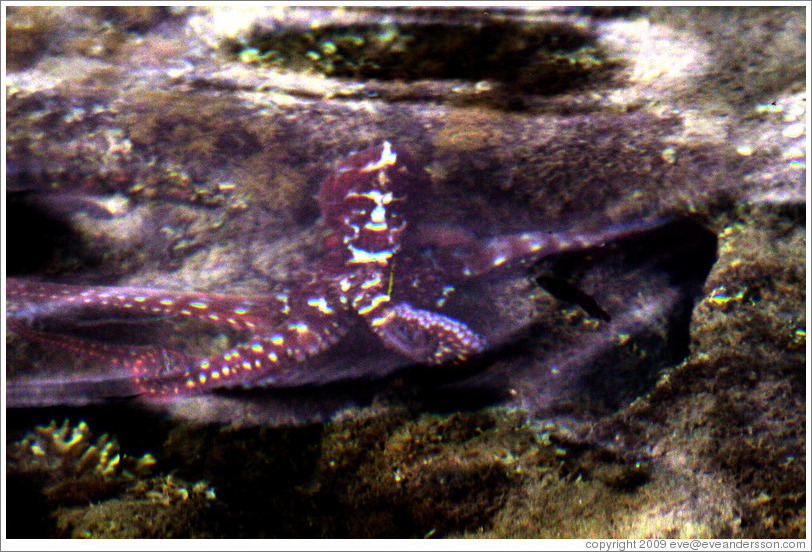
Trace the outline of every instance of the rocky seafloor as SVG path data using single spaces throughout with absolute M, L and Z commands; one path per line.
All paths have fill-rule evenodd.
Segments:
M 620 296 L 621 269 L 632 265 L 639 275 L 627 281 L 666 312 L 640 322 L 607 352 L 579 357 L 598 323 L 579 306 L 526 285 L 527 275 L 482 288 L 499 312 L 527 318 L 522 335 L 475 363 L 479 386 L 461 385 L 420 369 L 389 375 L 384 385 L 348 382 L 335 394 L 309 388 L 290 390 L 287 406 L 252 398 L 234 420 L 174 407 L 168 414 L 131 402 L 7 409 L 8 537 L 417 538 L 806 538 L 806 33 L 804 8 L 505 9 L 14 7 L 7 11 L 7 275 L 49 281 L 263 294 L 318 257 L 324 236 L 314 195 L 337 161 L 354 151 L 389 140 L 412 153 L 429 170 L 437 193 L 429 214 L 438 221 L 491 235 L 530 228 L 599 227 L 645 219 L 678 221 L 644 245 L 651 262 L 636 262 L 637 247 L 624 242 L 543 266 L 611 304 Z M 81 371 L 84 360 L 7 334 L 7 377 L 46 365 Z M 551 375 L 550 358 L 574 358 L 572 370 L 583 376 L 564 386 Z M 324 416 L 304 416 L 314 403 L 324 405 Z M 503 381 L 502 394 L 477 394 Z M 179 326 L 183 339 L 197 329 Z

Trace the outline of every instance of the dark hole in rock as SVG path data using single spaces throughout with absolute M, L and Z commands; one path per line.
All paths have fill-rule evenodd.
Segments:
M 596 44 L 593 33 L 565 22 L 521 23 L 506 21 L 488 21 L 476 24 L 441 22 L 412 22 L 345 25 L 330 25 L 309 29 L 287 29 L 273 33 L 257 33 L 247 41 L 247 48 L 253 51 L 261 63 L 296 71 L 313 71 L 334 77 L 409 81 L 429 79 L 478 81 L 487 80 L 504 83 L 524 92 L 544 94 L 558 93 L 573 87 L 587 79 L 595 80 L 614 66 Z M 243 45 L 228 45 L 233 53 L 244 52 Z
M 607 415 L 649 391 L 655 385 L 662 370 L 683 361 L 689 351 L 691 313 L 716 256 L 717 240 L 715 234 L 697 222 L 688 219 L 676 221 L 613 244 L 581 252 L 558 255 L 544 261 L 545 272 L 574 285 L 598 286 L 590 295 L 600 307 L 610 311 L 613 320 L 606 324 L 607 337 L 587 332 L 580 333 L 578 327 L 561 329 L 541 318 L 528 331 L 527 338 L 510 343 L 461 369 L 444 372 L 425 370 L 415 377 L 420 383 L 419 401 L 427 408 L 443 411 L 477 408 L 517 396 L 522 405 L 532 411 L 579 417 Z M 648 297 L 647 304 L 653 305 L 651 318 L 647 319 L 637 314 L 624 324 L 624 309 L 608 308 L 636 295 Z M 566 305 L 566 298 L 561 302 L 571 309 L 584 309 L 576 302 Z
M 22 192 L 10 192 L 6 194 L 7 206 L 7 276 L 30 274 L 48 269 L 53 270 L 54 266 L 74 264 L 78 262 L 92 265 L 98 263 L 98 257 L 89 250 L 69 223 L 67 213 L 72 207 L 67 196 L 62 201 L 45 203 L 41 203 L 42 195 Z

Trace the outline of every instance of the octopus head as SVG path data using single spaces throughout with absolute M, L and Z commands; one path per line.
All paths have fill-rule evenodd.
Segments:
M 353 154 L 334 171 L 322 185 L 319 196 L 319 203 L 324 220 L 341 238 L 349 253 L 349 263 L 375 262 L 383 265 L 399 250 L 400 236 L 406 227 L 407 207 L 415 202 L 406 199 L 411 195 L 419 197 L 420 189 L 429 185 L 428 173 L 417 165 L 409 154 L 396 152 L 391 143 L 384 141 L 381 145 Z

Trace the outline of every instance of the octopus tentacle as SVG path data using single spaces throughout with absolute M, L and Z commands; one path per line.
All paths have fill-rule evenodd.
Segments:
M 326 298 L 313 292 L 317 290 L 306 287 L 294 293 L 282 292 L 268 300 L 209 294 L 205 295 L 134 288 L 100 288 L 46 284 L 9 280 L 10 293 L 18 299 L 29 301 L 27 306 L 9 317 L 8 328 L 30 340 L 87 356 L 116 367 L 131 369 L 136 388 L 143 392 L 160 395 L 193 393 L 210 386 L 238 384 L 260 378 L 270 382 L 291 365 L 323 351 L 342 337 L 348 327 L 343 310 L 331 307 Z M 42 317 L 46 310 L 55 314 L 64 314 L 70 308 L 78 311 L 89 310 L 93 313 L 127 313 L 192 316 L 211 323 L 224 324 L 249 332 L 249 337 L 245 342 L 212 357 L 205 357 L 153 346 L 113 345 L 78 337 L 37 330 L 22 321 L 34 312 Z M 272 310 L 264 306 L 269 302 L 278 308 Z
M 369 323 L 373 331 L 383 342 L 386 346 L 419 363 L 432 364 L 440 364 L 457 360 L 461 361 L 481 352 L 486 348 L 486 340 L 471 329 L 465 324 L 450 317 L 430 311 L 413 308 L 409 303 L 401 302 L 383 310 Z
M 302 319 L 277 327 L 274 333 L 253 336 L 251 340 L 237 345 L 216 356 L 206 357 L 167 357 L 167 366 L 171 366 L 170 372 L 145 371 L 140 379 L 140 384 L 148 393 L 161 395 L 198 393 L 212 387 L 235 385 L 249 385 L 261 379 L 264 384 L 275 383 L 284 384 L 285 376 L 292 366 L 324 351 L 339 340 L 347 329 L 338 321 L 325 325 L 310 325 Z
M 219 294 L 171 291 L 146 288 L 102 286 L 95 287 L 35 282 L 8 278 L 7 291 L 9 297 L 26 301 L 26 305 L 13 314 L 19 317 L 42 318 L 55 313 L 64 318 L 67 314 L 82 315 L 86 321 L 94 317 L 121 315 L 151 317 L 182 316 L 213 323 L 224 323 L 237 330 L 252 330 L 281 323 L 288 317 L 288 300 L 286 292 L 267 297 L 244 297 Z
M 448 278 L 463 279 L 481 276 L 499 267 L 514 264 L 519 261 L 530 264 L 550 255 L 589 249 L 631 236 L 641 231 L 664 223 L 664 220 L 650 220 L 627 225 L 618 226 L 591 233 L 574 231 L 556 232 L 526 232 L 503 236 L 492 237 L 481 242 L 472 235 L 440 229 L 434 229 L 421 234 L 419 243 L 431 249 L 431 256 L 438 267 Z
M 168 391 L 174 386 L 176 394 L 181 387 L 185 371 L 180 367 L 193 365 L 196 359 L 184 353 L 155 346 L 113 345 L 79 337 L 36 330 L 14 319 L 8 319 L 7 324 L 9 329 L 32 342 L 56 348 L 92 359 L 109 366 L 105 373 L 129 370 L 129 379 L 133 383 L 132 394 L 147 392 Z

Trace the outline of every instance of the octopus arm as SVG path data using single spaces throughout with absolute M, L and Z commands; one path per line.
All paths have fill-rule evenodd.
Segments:
M 214 388 L 239 385 L 250 386 L 259 381 L 264 385 L 277 383 L 283 385 L 292 366 L 323 351 L 337 341 L 345 332 L 343 325 L 337 321 L 320 325 L 299 320 L 278 327 L 274 332 L 253 338 L 218 354 L 206 357 L 156 346 L 115 345 L 72 336 L 38 331 L 16 321 L 9 321 L 9 329 L 33 342 L 60 349 L 93 361 L 101 368 L 51 377 L 32 378 L 25 376 L 10 379 L 9 391 L 12 404 L 44 403 L 42 395 L 56 384 L 60 387 L 94 383 L 95 388 L 92 393 L 84 391 L 85 397 L 96 396 L 118 397 L 130 395 L 169 396 L 198 394 Z M 39 383 L 25 386 L 26 381 Z M 65 402 L 62 397 L 53 402 Z M 31 394 L 40 396 L 37 401 Z
M 486 340 L 460 321 L 438 313 L 416 308 L 407 303 L 399 303 L 385 309 L 369 320 L 370 326 L 387 347 L 398 352 L 416 362 L 433 365 L 456 361 L 461 361 L 481 352 L 486 348 Z
M 315 296 L 307 286 L 297 294 L 280 294 L 268 300 L 277 302 L 279 307 L 272 312 L 258 300 L 219 295 L 201 295 L 130 288 L 99 288 L 32 283 L 9 280 L 10 292 L 16 300 L 30 303 L 8 317 L 8 329 L 31 341 L 61 349 L 92 360 L 105 367 L 94 376 L 100 392 L 104 392 L 104 381 L 119 381 L 123 373 L 131 380 L 130 393 L 158 396 L 196 394 L 212 388 L 239 385 L 251 385 L 255 382 L 283 384 L 292 366 L 325 350 L 343 336 L 348 326 L 346 310 L 335 308 L 324 296 Z M 96 315 L 129 312 L 164 315 L 193 315 L 195 309 L 219 316 L 200 317 L 220 326 L 228 324 L 245 331 L 246 338 L 235 346 L 213 355 L 182 352 L 159 346 L 142 346 L 104 342 L 68 334 L 42 331 L 32 326 L 38 319 L 85 309 Z M 86 377 L 81 374 L 59 375 L 60 381 L 79 381 Z M 76 324 L 74 320 L 60 320 L 62 326 Z M 225 319 L 227 310 L 233 311 L 234 320 Z
M 184 292 L 131 287 L 82 286 L 35 282 L 9 278 L 7 282 L 7 295 L 23 303 L 20 308 L 10 311 L 10 316 L 31 321 L 47 318 L 74 319 L 86 324 L 106 322 L 115 317 L 142 318 L 157 317 L 188 317 L 220 325 L 227 325 L 236 330 L 253 330 L 278 324 L 287 319 L 285 294 L 274 296 L 257 298 L 197 292 Z
M 63 365 L 57 371 L 47 370 L 32 373 L 22 372 L 8 374 L 7 399 L 9 406 L 19 406 L 55 404 L 84 404 L 99 399 L 109 399 L 138 395 L 144 392 L 142 384 L 145 376 L 150 373 L 152 377 L 170 381 L 181 373 L 180 366 L 191 364 L 193 359 L 182 353 L 154 346 L 128 346 L 105 343 L 68 335 L 36 330 L 18 320 L 9 319 L 7 323 L 8 329 L 32 342 L 65 351 L 84 359 L 85 369 L 76 371 Z
M 514 265 L 521 262 L 531 264 L 547 256 L 568 252 L 585 250 L 639 234 L 641 231 L 664 224 L 663 220 L 636 222 L 593 231 L 534 231 L 495 237 L 480 242 L 465 232 L 455 232 L 445 229 L 438 233 L 432 227 L 421 235 L 419 242 L 424 248 L 428 247 L 435 264 L 449 277 L 460 279 L 481 276 L 500 267 Z
M 193 394 L 212 388 L 239 385 L 244 387 L 265 386 L 286 386 L 301 379 L 300 371 L 308 369 L 302 363 L 328 349 L 343 337 L 350 325 L 343 311 L 339 316 L 324 318 L 303 316 L 295 317 L 267 332 L 254 335 L 250 338 L 216 356 L 198 360 L 184 372 L 183 392 Z M 174 388 L 169 389 L 160 377 L 150 387 L 150 392 L 165 395 L 174 393 Z

